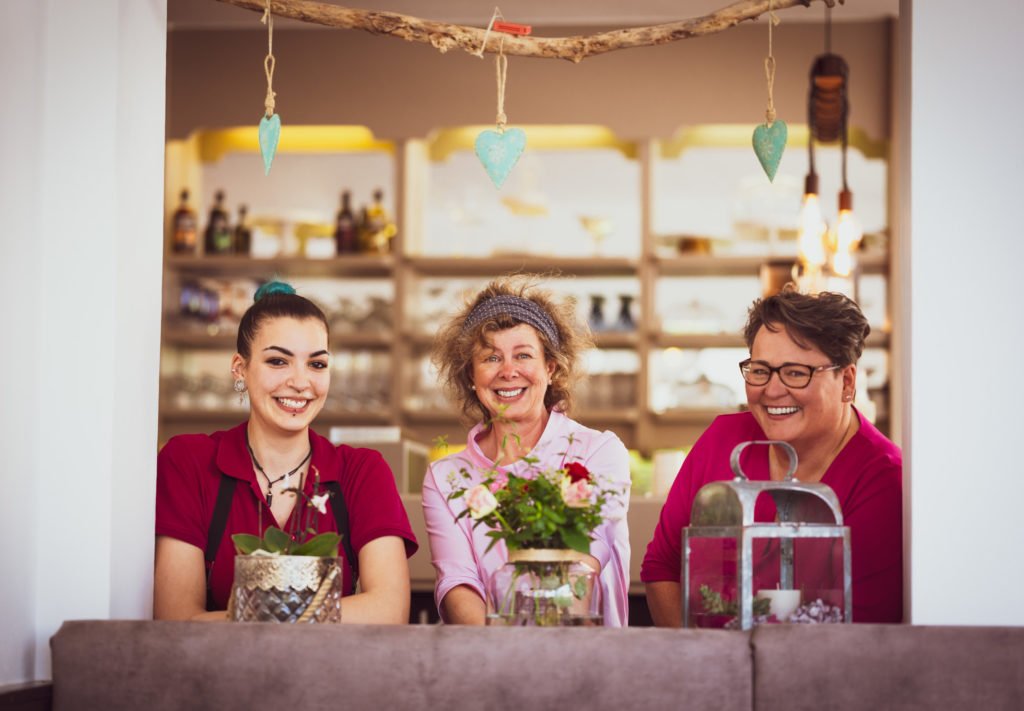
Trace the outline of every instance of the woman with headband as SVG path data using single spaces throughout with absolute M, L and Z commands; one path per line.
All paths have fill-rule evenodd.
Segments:
M 487 550 L 492 541 L 485 526 L 474 527 L 471 517 L 456 518 L 465 508 L 465 497 L 448 499 L 463 470 L 481 478 L 492 469 L 522 475 L 534 468 L 555 469 L 570 461 L 579 462 L 611 492 L 602 512 L 605 520 L 594 532 L 588 564 L 600 572 L 605 626 L 627 625 L 630 547 L 626 522 L 630 476 L 627 450 L 615 434 L 586 428 L 568 417 L 573 400 L 572 387 L 580 376 L 578 360 L 583 350 L 591 345 L 587 334 L 578 328 L 572 303 L 557 303 L 551 295 L 521 278 L 496 280 L 478 294 L 440 330 L 432 357 L 447 391 L 469 421 L 479 423 L 469 432 L 466 449 L 433 463 L 426 474 L 423 491 L 423 507 L 437 579 L 434 598 L 445 623 L 484 625 L 487 612 L 485 589 L 490 576 L 506 563 L 508 554 L 503 540 Z
M 249 420 L 227 431 L 173 437 L 158 455 L 154 600 L 154 618 L 223 620 L 234 573 L 233 533 L 262 534 L 270 525 L 293 531 L 303 507 L 298 506 L 294 486 L 312 496 L 315 476 L 333 494 L 329 514 L 313 517 L 317 532 L 340 532 L 344 551 L 342 621 L 346 623 L 407 623 L 410 603 L 410 584 L 406 558 L 416 552 L 417 544 L 388 465 L 377 451 L 333 444 L 309 427 L 323 407 L 330 386 L 330 357 L 327 322 L 322 310 L 285 283 L 271 282 L 262 286 L 241 321 L 231 368 L 236 391 L 249 397 Z M 354 593 L 357 576 L 361 589 Z

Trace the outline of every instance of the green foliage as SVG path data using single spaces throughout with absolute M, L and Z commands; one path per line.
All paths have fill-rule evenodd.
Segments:
M 317 533 L 312 521 L 314 516 L 326 510 L 326 496 L 318 496 L 320 488 L 319 473 L 314 466 L 310 468 L 315 478 L 312 497 L 295 487 L 285 489 L 283 493 L 292 493 L 299 497 L 302 508 L 293 513 L 291 534 L 276 526 L 269 526 L 262 536 L 245 533 L 233 534 L 232 538 L 237 554 L 247 555 L 260 551 L 270 554 L 312 556 L 319 557 L 337 557 L 341 539 L 341 534 L 333 532 Z M 318 503 L 317 498 L 324 499 Z
M 486 534 L 491 540 L 488 550 L 502 539 L 509 550 L 546 548 L 575 550 L 584 553 L 589 553 L 592 532 L 603 522 L 602 510 L 610 494 L 619 493 L 602 490 L 589 472 L 579 464 L 566 464 L 556 470 L 540 470 L 537 458 L 525 457 L 521 460 L 532 467 L 521 475 L 491 469 L 482 478 L 462 469 L 463 484 L 454 488 L 447 498 L 452 500 L 467 496 L 468 492 L 479 486 L 485 486 L 492 492 L 497 504 L 493 510 L 477 518 L 474 526 L 485 525 L 491 528 Z M 591 486 L 592 495 L 588 504 L 570 506 L 565 497 L 565 488 L 570 479 L 567 470 L 571 467 L 586 474 L 587 483 Z M 458 518 L 473 515 L 469 506 L 459 514 Z
M 739 607 L 736 601 L 724 599 L 721 594 L 706 585 L 701 585 L 699 590 L 702 600 L 704 611 L 709 614 L 735 616 L 739 614 Z M 758 616 L 768 615 L 770 611 L 770 601 L 766 598 L 755 598 L 753 602 L 753 615 Z

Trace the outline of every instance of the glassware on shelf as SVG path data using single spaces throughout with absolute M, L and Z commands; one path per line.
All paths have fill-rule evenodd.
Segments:
M 591 330 L 596 333 L 606 330 L 606 325 L 604 317 L 603 308 L 606 296 L 598 294 L 590 295 L 591 307 L 588 317 L 588 324 Z
M 233 236 L 230 227 L 227 213 L 224 207 L 225 194 L 223 190 L 218 190 L 215 195 L 215 202 L 210 212 L 204 235 L 204 246 L 206 255 L 222 255 L 231 253 L 233 246 Z
M 632 304 L 634 300 L 634 296 L 629 294 L 619 294 L 620 305 L 619 312 L 614 328 L 615 331 L 631 332 L 636 330 L 636 323 L 632 314 Z
M 621 410 L 635 407 L 637 398 L 637 384 L 639 361 L 635 352 L 621 349 L 592 349 L 585 354 L 585 368 L 588 375 L 586 379 L 577 389 L 577 396 L 581 410 Z
M 581 215 L 579 218 L 580 223 L 593 241 L 593 256 L 603 256 L 603 245 L 605 240 L 613 232 L 613 226 L 610 219 L 602 217 L 585 216 Z
M 180 192 L 180 203 L 172 218 L 171 241 L 173 252 L 179 254 L 195 254 L 197 250 L 198 240 L 197 216 L 188 204 L 189 192 L 186 188 Z
M 389 354 L 365 350 L 348 350 L 332 353 L 332 374 L 331 387 L 326 400 L 326 409 L 333 412 L 360 413 L 378 413 L 386 410 L 390 402 L 391 381 L 390 358 Z
M 709 409 L 723 411 L 736 409 L 744 398 L 744 385 L 736 364 L 748 355 L 745 348 L 715 348 L 693 349 L 668 348 L 651 353 L 649 376 L 649 401 L 652 411 L 660 413 L 675 410 L 696 410 Z

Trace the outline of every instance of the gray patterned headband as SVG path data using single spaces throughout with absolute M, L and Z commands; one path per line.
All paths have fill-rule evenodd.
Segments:
M 486 300 L 474 307 L 466 319 L 463 326 L 463 332 L 469 331 L 482 322 L 503 315 L 531 326 L 543 333 L 554 348 L 560 348 L 560 340 L 557 329 L 550 315 L 541 307 L 531 300 L 513 295 L 497 295 Z

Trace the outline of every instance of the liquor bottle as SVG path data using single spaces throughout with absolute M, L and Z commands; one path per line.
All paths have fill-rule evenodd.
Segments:
M 234 231 L 234 240 L 233 249 L 235 253 L 240 255 L 249 256 L 251 247 L 251 230 L 247 223 L 247 206 L 243 204 L 238 207 L 238 219 Z
M 188 205 L 189 190 L 183 189 L 180 194 L 180 203 L 172 218 L 172 249 L 174 253 L 185 254 L 194 254 L 197 246 L 197 222 L 195 213 Z
M 210 213 L 204 236 L 204 248 L 207 255 L 227 254 L 231 252 L 232 246 L 232 236 L 229 225 L 228 216 L 223 206 L 225 195 L 223 190 L 219 190 L 215 195 L 215 203 Z
M 373 192 L 373 202 L 365 208 L 362 223 L 362 232 L 361 239 L 364 251 L 380 254 L 386 254 L 390 252 L 390 241 L 398 231 L 390 218 L 382 203 L 383 191 L 379 188 Z
M 351 208 L 351 193 L 348 189 L 341 193 L 341 207 L 337 215 L 334 236 L 337 254 L 353 253 L 358 251 L 359 227 Z

